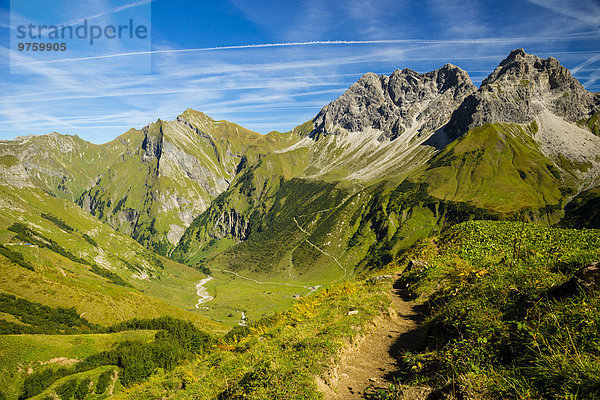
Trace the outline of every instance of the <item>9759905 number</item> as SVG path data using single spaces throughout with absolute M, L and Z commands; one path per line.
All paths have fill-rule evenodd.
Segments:
M 32 52 L 41 51 L 66 51 L 66 43 L 33 43 L 25 42 L 27 43 L 19 42 L 17 48 L 18 46 L 18 51 L 34 51 Z

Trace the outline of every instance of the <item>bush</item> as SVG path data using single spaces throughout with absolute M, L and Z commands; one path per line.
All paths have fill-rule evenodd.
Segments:
M 101 276 L 109 280 L 112 284 L 128 287 L 133 287 L 126 282 L 117 274 L 107 269 L 94 264 L 91 267 L 91 271 L 97 275 Z
M 20 253 L 12 251 L 4 246 L 0 245 L 0 254 L 4 256 L 14 263 L 34 272 L 35 270 L 33 265 L 24 259 L 24 258 Z
M 59 387 L 56 389 L 56 393 L 59 397 L 60 399 L 65 400 L 71 399 L 77 390 L 78 389 L 78 385 L 76 380 L 75 379 L 71 379 L 64 383 Z
M 52 222 L 58 227 L 63 230 L 69 233 L 73 232 L 74 230 L 73 228 L 68 225 L 63 221 L 55 216 L 43 213 L 42 212 L 41 216 L 46 219 Z
M 20 223 L 15 223 L 8 227 L 8 230 L 17 233 L 17 237 L 19 240 L 37 245 L 38 247 L 47 248 L 75 262 L 80 263 L 85 265 L 89 265 L 89 262 L 81 258 L 74 255 L 65 249 L 53 240 L 46 237 L 40 233 L 35 232 L 24 224 Z
M 112 381 L 112 377 L 114 373 L 114 370 L 110 369 L 100 374 L 96 387 L 96 393 L 99 394 L 103 394 L 111 383 Z
M 83 234 L 82 236 L 84 240 L 94 247 L 98 247 L 98 244 L 93 238 L 86 234 Z
M 49 370 L 43 370 L 35 373 L 26 378 L 21 398 L 27 398 L 40 393 L 54 382 L 62 377 L 76 373 L 88 371 L 102 366 L 115 365 L 121 368 L 120 377 L 122 384 L 126 386 L 146 379 L 158 368 L 171 369 L 181 361 L 208 348 L 213 342 L 213 337 L 199 330 L 190 322 L 167 317 L 152 319 L 135 319 L 118 324 L 106 329 L 108 333 L 129 330 L 158 330 L 152 343 L 137 341 L 123 341 L 114 349 L 92 355 L 68 369 L 64 368 L 55 371 Z M 104 372 L 99 379 L 96 392 L 100 393 L 104 391 L 110 382 L 111 373 Z
M 17 317 L 24 323 L 32 325 L 32 326 L 19 325 L 6 322 L 0 322 L 0 333 L 76 333 L 98 331 L 99 327 L 88 322 L 85 318 L 81 318 L 74 307 L 69 308 L 59 307 L 53 308 L 8 294 L 0 293 L 0 311 Z
M 23 386 L 22 392 L 18 399 L 27 399 L 36 395 L 42 392 L 53 383 L 57 380 L 65 376 L 69 375 L 69 370 L 65 368 L 60 368 L 56 370 L 44 369 L 36 372 L 26 377 Z
M 75 399 L 79 400 L 83 400 L 87 395 L 89 391 L 92 382 L 90 378 L 86 378 L 80 382 L 74 394 Z

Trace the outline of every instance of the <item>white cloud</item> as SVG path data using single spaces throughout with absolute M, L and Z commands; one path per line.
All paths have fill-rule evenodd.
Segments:
M 596 29 L 600 27 L 600 7 L 597 2 L 590 0 L 526 0 L 531 3 L 550 10 L 556 13 L 591 25 Z

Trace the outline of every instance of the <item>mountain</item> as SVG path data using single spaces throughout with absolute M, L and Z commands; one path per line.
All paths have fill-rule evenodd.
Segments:
M 130 235 L 142 244 L 163 254 L 168 254 L 179 240 L 185 229 L 210 203 L 216 196 L 227 188 L 234 175 L 244 153 L 248 147 L 262 140 L 261 135 L 224 121 L 214 121 L 203 114 L 189 110 L 170 122 L 158 121 L 145 127 L 141 131 L 129 132 L 117 140 L 131 145 L 131 151 L 125 154 L 98 177 L 97 182 L 85 191 L 77 201 L 83 208 L 120 231 Z
M 476 90 L 467 73 L 454 65 L 446 64 L 443 68 L 424 74 L 420 74 L 407 68 L 395 71 L 389 76 L 370 73 L 364 75 L 339 98 L 323 108 L 313 121 L 315 128 L 311 134 L 312 137 L 329 134 L 338 134 L 343 131 L 358 132 L 370 129 L 381 130 L 380 140 L 388 139 L 393 140 L 401 136 L 411 136 L 433 131 L 445 123 L 453 110 L 457 108 L 467 96 Z
M 193 219 L 208 207 L 212 199 L 227 188 L 248 148 L 263 141 L 262 136 L 226 121 L 214 121 L 202 113 L 188 110 L 172 122 L 158 121 L 139 130 L 132 129 L 111 142 L 101 145 L 94 145 L 77 137 L 54 134 L 43 136 L 30 136 L 0 143 L 0 153 L 4 167 L 0 173 L 0 183 L 21 187 L 37 187 L 59 197 L 74 201 L 97 218 L 123 233 L 131 236 L 146 247 L 168 254 Z
M 589 92 L 554 58 L 542 59 L 518 49 L 510 54 L 476 89 L 466 72 L 450 64 L 423 74 L 404 68 L 388 76 L 366 73 L 341 96 L 327 105 L 311 120 L 289 131 L 259 135 L 227 121 L 215 121 L 199 111 L 187 110 L 173 121 L 158 120 L 140 130 L 131 130 L 106 145 L 94 145 L 76 137 L 54 134 L 0 142 L 0 181 L 14 188 L 38 188 L 49 195 L 72 201 L 96 218 L 152 250 L 187 264 L 277 279 L 322 284 L 377 266 L 419 239 L 461 220 L 472 218 L 506 219 L 523 218 L 548 224 L 558 223 L 571 199 L 600 184 L 600 138 L 597 134 L 600 96 Z M 566 210 L 582 209 L 571 204 Z
M 451 243 L 455 231 L 467 239 L 460 251 L 481 247 L 495 227 L 511 227 L 502 237 L 504 262 L 511 248 L 515 265 L 515 233 L 524 227 L 559 225 L 570 228 L 599 228 L 600 188 L 600 95 L 588 92 L 556 59 L 541 59 L 520 49 L 511 52 L 477 89 L 466 72 L 450 64 L 423 74 L 404 68 L 388 76 L 367 73 L 310 120 L 289 131 L 260 135 L 228 121 L 218 121 L 190 108 L 173 121 L 158 120 L 140 129 L 132 129 L 110 142 L 99 146 L 69 135 L 28 136 L 0 142 L 0 328 L 5 333 L 33 333 L 29 335 L 0 335 L 5 343 L 19 343 L 9 368 L 0 371 L 0 378 L 9 381 L 11 399 L 30 392 L 49 395 L 69 385 L 71 376 L 109 382 L 114 364 L 120 364 L 116 379 L 123 384 L 148 377 L 157 365 L 164 366 L 165 389 L 200 381 L 191 371 L 175 378 L 167 372 L 200 341 L 206 345 L 211 339 L 196 328 L 219 334 L 231 326 L 237 327 L 215 346 L 230 360 L 234 351 L 264 343 L 278 349 L 289 360 L 289 348 L 260 333 L 274 325 L 285 338 L 303 323 L 309 337 L 356 330 L 357 324 L 343 319 L 356 314 L 365 325 L 382 305 L 371 283 L 335 285 L 385 269 L 397 271 L 399 261 L 431 245 L 439 252 L 436 242 L 418 241 L 436 235 Z M 85 361 L 69 371 L 42 367 L 64 353 Z M 555 230 L 566 244 L 571 236 L 592 247 L 594 231 Z M 253 376 L 279 376 L 237 369 L 239 384 L 253 385 Z M 538 249 L 556 254 L 549 230 L 537 227 L 532 229 L 551 243 Z M 23 350 L 52 340 L 47 355 L 31 355 Z M 212 368 L 214 349 L 195 361 L 202 368 Z M 335 309 L 335 320 L 348 322 L 348 328 L 333 329 L 328 313 Z M 454 261 L 430 270 L 459 267 L 450 245 L 447 256 Z M 370 303 L 364 313 L 350 314 L 361 298 Z M 486 269 L 468 271 L 464 279 L 487 277 Z M 328 325 L 311 325 L 316 312 Z M 305 349 L 304 338 L 297 338 L 293 348 Z M 520 221 L 470 223 L 471 219 Z M 131 363 L 111 357 L 129 353 Z M 105 342 L 115 348 L 101 354 Z M 55 333 L 74 335 L 58 340 Z M 330 305 L 320 310 L 321 299 Z
M 337 269 L 334 257 L 351 265 L 377 263 L 382 251 L 398 250 L 458 219 L 485 216 L 489 218 L 516 218 L 523 214 L 529 219 L 554 223 L 561 218 L 563 208 L 570 198 L 598 180 L 600 143 L 589 122 L 596 120 L 598 95 L 587 92 L 575 78 L 553 58 L 543 60 L 518 49 L 511 53 L 477 90 L 465 72 L 449 64 L 438 70 L 423 74 L 406 69 L 396 71 L 389 77 L 369 73 L 362 77 L 339 98 L 323 108 L 312 121 L 295 129 L 288 135 L 302 138 L 290 146 L 264 155 L 254 165 L 246 164 L 232 183 L 186 231 L 173 255 L 183 262 L 198 262 L 205 258 L 216 265 L 226 265 L 253 273 L 299 275 L 315 269 L 326 270 Z M 276 166 L 290 164 L 296 167 L 294 174 L 283 177 Z M 269 258 L 252 261 L 256 255 L 273 254 Z M 288 242 L 284 248 L 277 244 L 283 236 Z M 308 243 L 324 243 L 318 250 Z

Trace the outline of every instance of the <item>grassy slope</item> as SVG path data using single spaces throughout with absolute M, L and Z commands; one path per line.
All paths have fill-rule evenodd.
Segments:
M 86 358 L 91 355 L 113 348 L 119 343 L 126 340 L 138 340 L 149 341 L 154 338 L 155 331 L 127 331 L 108 334 L 56 335 L 0 335 L 0 346 L 3 350 L 0 354 L 0 379 L 2 383 L 2 391 L 12 399 L 17 397 L 24 379 L 30 372 L 39 370 L 43 368 L 51 368 Z
M 577 122 L 577 123 L 580 127 L 584 127 L 597 136 L 600 135 L 600 114 L 597 113 L 593 115 L 588 119 L 585 119 Z
M 554 164 L 541 153 L 531 136 L 535 128 L 522 126 L 515 124 L 487 124 L 470 131 L 456 141 L 447 146 L 431 161 L 427 170 L 422 173 L 420 180 L 429 184 L 431 195 L 440 199 L 467 202 L 475 206 L 506 214 L 526 208 L 537 209 L 550 205 L 559 205 L 562 197 L 559 188 L 563 185 L 560 174 Z
M 342 251 L 353 227 L 345 222 L 354 211 L 357 205 L 347 197 L 348 193 L 332 184 L 295 179 L 281 182 L 261 178 L 265 175 L 248 173 L 246 181 L 242 181 L 224 195 L 217 199 L 216 203 L 222 200 L 221 207 L 209 210 L 195 223 L 203 229 L 195 232 L 191 229 L 186 233 L 191 256 L 187 263 L 200 263 L 210 268 L 215 279 L 209 282 L 206 286 L 215 299 L 205 305 L 211 309 L 205 313 L 220 320 L 236 323 L 239 319 L 239 311 L 245 311 L 248 317 L 255 320 L 266 313 L 285 308 L 293 301 L 293 294 L 306 294 L 312 285 L 322 285 L 343 278 L 344 272 L 331 257 L 324 254 L 308 244 L 307 240 L 337 258 L 344 265 L 353 265 L 358 257 L 364 256 L 364 248 L 357 246 L 345 255 Z M 198 234 L 203 235 L 210 226 L 204 220 L 217 219 L 221 213 L 229 214 L 232 209 L 242 213 L 238 218 L 246 220 L 252 233 L 245 242 L 236 244 L 231 235 L 220 240 L 205 241 L 203 247 L 198 244 Z M 221 271 L 228 270 L 259 281 L 275 283 L 266 285 L 252 282 Z M 293 221 L 294 215 L 298 222 L 308 234 L 302 232 Z M 262 198 L 257 207 L 254 203 L 254 198 Z M 330 234 L 330 227 L 336 227 L 335 235 Z M 253 195 L 263 187 L 263 194 Z M 348 268 L 347 277 L 351 277 L 352 269 Z
M 575 291 L 564 297 L 552 297 L 550 289 L 566 281 L 581 267 L 600 259 L 600 230 L 566 230 L 512 222 L 491 222 L 475 221 L 454 226 L 439 237 L 427 240 L 405 255 L 405 262 L 415 258 L 422 262 L 404 274 L 404 283 L 412 294 L 429 296 L 429 315 L 424 328 L 427 334 L 426 347 L 416 354 L 405 354 L 402 364 L 403 379 L 413 384 L 425 384 L 473 395 L 486 395 L 495 398 L 595 398 L 600 391 L 600 345 L 598 341 L 600 294 L 597 290 L 585 293 Z
M 33 136 L 14 141 L 4 142 L 0 149 L 0 154 L 8 154 L 1 157 L 13 157 L 13 165 L 19 161 L 13 155 L 18 154 L 25 161 L 33 183 L 38 187 L 60 197 L 74 201 L 92 184 L 95 177 L 103 173 L 124 154 L 139 145 L 135 138 L 139 137 L 139 131 L 131 130 L 116 139 L 103 145 L 96 145 L 88 142 L 76 136 L 54 134 L 39 136 Z
M 252 158 L 280 145 L 281 140 L 274 140 L 272 135 L 267 138 L 227 121 L 216 121 L 197 111 L 187 110 L 175 121 L 169 122 L 160 120 L 148 126 L 146 134 L 150 139 L 143 144 L 147 149 L 150 142 L 158 149 L 155 155 L 139 149 L 143 147 L 141 142 L 135 152 L 113 163 L 108 171 L 86 195 L 90 197 L 92 211 L 100 220 L 105 221 L 118 230 L 130 235 L 145 246 L 154 249 L 164 255 L 169 254 L 175 246 L 167 237 L 168 232 L 183 232 L 191 219 L 206 209 L 214 198 L 227 187 L 227 183 L 233 179 L 243 156 L 252 152 Z M 87 201 L 84 197 L 80 203 L 87 207 Z
M 314 381 L 314 376 L 325 372 L 330 364 L 335 361 L 342 347 L 366 329 L 372 318 L 387 309 L 389 300 L 385 293 L 389 287 L 389 281 L 375 284 L 362 282 L 339 284 L 310 296 L 300 301 L 285 312 L 256 322 L 246 329 L 239 328 L 221 340 L 218 347 L 189 363 L 183 365 L 170 374 L 157 374 L 146 382 L 118 394 L 116 398 L 152 399 L 157 398 L 190 399 L 238 398 L 259 399 L 312 399 L 321 398 Z M 354 315 L 347 315 L 350 310 L 359 311 Z
M 188 310 L 193 310 L 197 300 L 195 283 L 204 277 L 202 273 L 168 260 L 158 261 L 157 256 L 142 247 L 132 239 L 116 232 L 84 212 L 74 204 L 32 189 L 14 190 L 0 187 L 3 212 L 0 218 L 0 239 L 4 244 L 17 242 L 14 232 L 6 229 L 16 221 L 24 223 L 38 235 L 54 240 L 63 250 L 81 258 L 89 264 L 96 264 L 114 272 L 135 288 L 129 288 L 113 284 L 91 271 L 90 266 L 69 259 L 49 249 L 36 246 L 6 246 L 11 250 L 19 253 L 35 266 L 35 271 L 28 270 L 0 255 L 0 267 L 3 273 L 0 279 L 0 290 L 53 306 L 74 306 L 92 322 L 110 324 L 134 317 L 164 315 L 169 315 L 192 320 L 210 330 L 215 329 L 220 330 L 219 326 Z M 67 232 L 40 214 L 50 212 L 73 230 Z M 96 242 L 96 247 L 84 239 L 84 233 Z
M 600 229 L 600 188 L 595 188 L 593 189 L 587 190 L 574 197 L 565 207 L 565 216 L 560 222 L 560 226 L 575 228 L 589 228 Z

